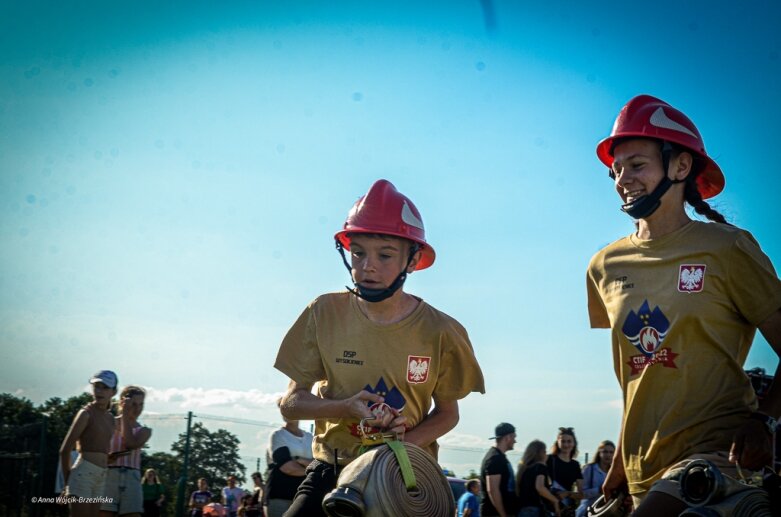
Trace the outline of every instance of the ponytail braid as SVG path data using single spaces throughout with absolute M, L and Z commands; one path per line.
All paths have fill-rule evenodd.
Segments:
M 692 206 L 697 213 L 712 221 L 733 226 L 731 223 L 727 222 L 723 215 L 711 207 L 702 197 L 697 187 L 696 178 L 696 174 L 690 174 L 685 183 L 684 194 L 684 198 L 687 203 Z

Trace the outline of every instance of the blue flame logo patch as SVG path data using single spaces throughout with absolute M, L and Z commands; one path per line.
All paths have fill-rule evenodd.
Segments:
M 363 389 L 367 391 L 382 396 L 385 400 L 385 404 L 386 404 L 395 409 L 401 411 L 406 404 L 406 400 L 400 391 L 395 386 L 390 389 L 387 386 L 382 376 L 374 387 L 367 384 Z M 367 402 L 370 408 L 375 404 Z
M 381 395 L 384 399 L 384 403 L 379 403 L 367 402 L 367 405 L 372 413 L 378 417 L 389 407 L 398 412 L 402 411 L 406 404 L 406 400 L 401 392 L 395 386 L 389 389 L 382 376 L 375 386 L 365 385 L 364 390 L 374 394 Z M 359 423 L 355 422 L 350 425 L 350 431 L 353 436 L 359 437 L 363 434 L 367 434 L 376 433 L 381 431 L 377 428 L 369 426 L 364 426 L 362 433 L 359 429 Z
M 631 310 L 627 317 L 622 328 L 623 333 L 632 345 L 636 347 L 639 351 L 647 357 L 651 357 L 660 350 L 663 342 L 669 330 L 670 326 L 669 321 L 657 305 L 651 312 L 647 299 L 645 300 L 637 313 Z

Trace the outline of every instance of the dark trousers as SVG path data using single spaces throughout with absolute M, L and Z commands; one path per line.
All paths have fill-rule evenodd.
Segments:
M 306 476 L 304 480 L 298 488 L 290 508 L 285 512 L 284 517 L 325 517 L 326 515 L 322 508 L 322 501 L 326 495 L 336 488 L 336 483 L 337 479 L 334 466 L 330 464 L 315 460 L 306 468 Z
M 152 500 L 150 501 L 148 500 L 143 502 L 144 516 L 158 517 L 160 514 L 160 508 L 157 504 L 157 500 Z

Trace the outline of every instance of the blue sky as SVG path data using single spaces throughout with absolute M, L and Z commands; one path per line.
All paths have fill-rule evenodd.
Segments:
M 725 172 L 728 187 L 713 203 L 732 222 L 751 231 L 778 268 L 781 246 L 776 238 L 781 182 L 772 154 L 780 136 L 781 10 L 777 2 L 655 2 L 653 9 L 617 2 L 491 3 L 491 17 L 477 0 L 469 2 L 338 2 L 236 2 L 227 7 L 207 2 L 148 2 L 0 2 L 0 347 L 0 389 L 36 400 L 79 394 L 95 369 L 114 368 L 122 381 L 150 386 L 149 413 L 195 412 L 279 422 L 273 402 L 287 380 L 271 367 L 280 339 L 305 305 L 319 293 L 341 289 L 349 281 L 331 240 L 352 204 L 378 178 L 388 178 L 417 204 L 439 258 L 433 268 L 411 275 L 406 288 L 461 321 L 468 330 L 486 377 L 487 394 L 471 396 L 462 403 L 462 420 L 444 443 L 484 448 L 496 422 L 514 422 L 521 445 L 536 437 L 550 444 L 559 425 L 575 426 L 584 452 L 618 433 L 621 394 L 612 371 L 608 333 L 589 330 L 585 305 L 585 268 L 593 252 L 633 230 L 594 151 L 626 100 L 642 92 L 658 96 L 687 113 L 701 129 L 708 150 Z M 267 430 L 239 426 L 246 456 L 261 455 Z M 778 360 L 759 337 L 746 364 L 773 370 Z M 461 470 L 479 462 L 479 455 L 443 450 L 444 460 Z M 174 435 L 161 421 L 151 446 L 166 451 Z

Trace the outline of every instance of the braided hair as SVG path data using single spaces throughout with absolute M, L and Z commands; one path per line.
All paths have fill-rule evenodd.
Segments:
M 696 213 L 705 217 L 711 221 L 733 226 L 732 224 L 727 221 L 723 215 L 710 206 L 710 204 L 704 200 L 698 188 L 696 178 L 703 169 L 705 164 L 693 153 L 682 147 L 674 146 L 673 154 L 676 156 L 682 152 L 689 152 L 693 159 L 690 173 L 687 177 L 684 184 L 684 200 L 693 208 Z

